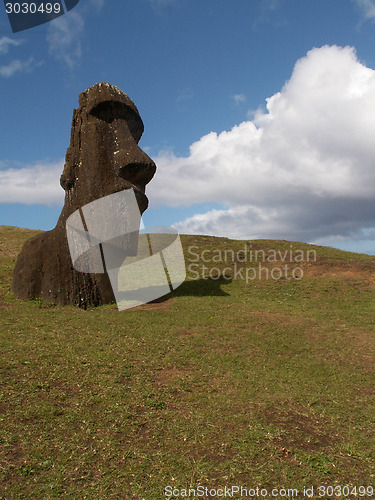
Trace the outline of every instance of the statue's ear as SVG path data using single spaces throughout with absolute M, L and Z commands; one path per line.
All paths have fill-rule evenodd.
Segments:
M 79 157 L 77 157 L 76 149 L 75 144 L 78 144 L 80 139 L 80 131 L 82 124 L 82 119 L 81 114 L 79 109 L 75 109 L 73 113 L 70 144 L 68 148 L 66 153 L 64 169 L 60 178 L 60 184 L 65 191 L 67 191 L 73 188 L 75 184 L 76 178 L 76 166 L 79 162 Z

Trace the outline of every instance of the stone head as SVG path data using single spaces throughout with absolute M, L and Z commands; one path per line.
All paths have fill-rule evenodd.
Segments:
M 98 83 L 79 95 L 79 108 L 74 110 L 70 145 L 67 151 L 65 166 L 60 181 L 61 185 L 66 192 L 66 198 L 71 212 L 84 205 L 105 196 L 130 188 L 134 189 L 141 213 L 147 208 L 148 200 L 145 194 L 145 186 L 152 178 L 156 169 L 154 162 L 139 148 L 138 143 L 144 130 L 143 122 L 135 105 L 129 97 L 117 87 L 107 83 Z

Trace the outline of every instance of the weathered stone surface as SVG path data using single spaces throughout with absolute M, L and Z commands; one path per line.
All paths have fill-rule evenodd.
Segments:
M 71 259 L 66 234 L 66 220 L 72 213 L 86 204 L 105 196 L 130 188 L 134 189 L 141 213 L 148 207 L 148 200 L 145 194 L 145 186 L 152 178 L 156 169 L 154 162 L 139 148 L 138 143 L 144 130 L 143 123 L 136 107 L 129 97 L 116 87 L 107 83 L 98 83 L 79 95 L 79 108 L 73 111 L 73 115 L 70 146 L 67 151 L 65 165 L 60 182 L 66 192 L 64 206 L 55 229 L 37 236 L 26 242 L 18 258 L 15 268 L 12 289 L 17 297 L 27 300 L 38 298 L 57 304 L 73 304 L 83 308 L 112 302 L 114 297 L 108 275 L 83 273 L 74 270 Z

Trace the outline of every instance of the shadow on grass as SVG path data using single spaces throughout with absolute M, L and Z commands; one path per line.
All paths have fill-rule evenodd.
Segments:
M 227 296 L 231 295 L 222 289 L 222 285 L 226 285 L 231 283 L 231 279 L 220 276 L 216 279 L 210 278 L 206 279 L 202 279 L 183 282 L 179 287 L 172 292 L 159 298 L 151 302 L 153 303 L 159 303 L 174 297 L 189 296 Z
M 221 286 L 231 284 L 232 278 L 221 275 L 216 278 L 211 278 L 187 281 L 183 282 L 178 288 L 169 293 L 147 303 L 153 304 L 162 303 L 174 297 L 193 296 L 199 297 L 216 296 L 229 296 L 230 294 L 223 290 Z M 27 301 L 43 309 L 56 307 L 56 305 L 45 301 L 41 298 L 38 298 Z M 88 308 L 89 310 L 95 309 L 95 305 Z M 114 304 L 117 302 L 111 302 Z

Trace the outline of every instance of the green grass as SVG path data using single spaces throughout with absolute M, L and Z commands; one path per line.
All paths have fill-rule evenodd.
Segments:
M 205 262 L 215 279 L 189 280 L 162 301 L 119 313 L 114 304 L 84 311 L 73 307 L 57 307 L 39 300 L 21 302 L 10 291 L 14 263 L 24 241 L 36 232 L 0 226 L 0 385 L 0 498 L 163 499 L 165 485 L 181 488 L 240 486 L 256 488 L 298 488 L 322 485 L 374 485 L 374 444 L 375 258 L 331 249 L 281 241 L 254 240 L 251 247 L 265 250 L 316 249 L 317 261 L 300 263 L 304 279 L 252 280 L 229 279 L 235 275 L 235 262 Z M 192 257 L 189 246 L 197 246 L 196 252 L 233 249 L 240 261 L 244 242 L 209 237 L 181 236 L 186 257 Z M 270 270 L 281 263 L 261 263 Z M 255 266 L 259 263 L 236 263 L 240 266 Z

